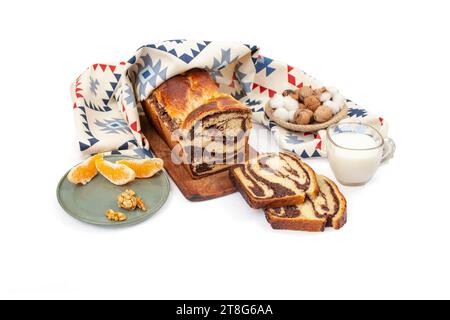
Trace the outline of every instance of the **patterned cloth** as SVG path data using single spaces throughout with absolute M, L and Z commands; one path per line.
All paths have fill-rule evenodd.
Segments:
M 282 92 L 286 89 L 296 89 L 305 85 L 322 86 L 320 82 L 295 67 L 260 55 L 258 46 L 233 43 L 180 40 L 170 40 L 141 47 L 131 59 L 113 65 L 105 64 L 93 64 L 74 81 L 71 92 L 80 149 L 84 156 L 100 152 L 110 152 L 114 154 L 129 154 L 143 157 L 151 156 L 148 143 L 142 132 L 139 120 L 140 102 L 149 96 L 154 89 L 167 79 L 193 68 L 207 69 L 222 91 L 228 93 L 252 109 L 254 121 L 267 127 L 273 134 L 281 148 L 292 151 L 304 158 L 325 156 L 322 130 L 317 133 L 295 133 L 284 129 L 268 119 L 264 112 L 264 106 L 273 95 Z M 347 121 L 368 123 L 374 126 L 386 137 L 387 125 L 382 118 L 372 115 L 366 110 L 347 100 L 349 108 Z

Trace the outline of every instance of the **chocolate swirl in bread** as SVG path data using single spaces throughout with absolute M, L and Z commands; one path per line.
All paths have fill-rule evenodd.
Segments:
M 294 154 L 285 152 L 279 153 L 264 153 L 249 161 L 230 170 L 230 174 L 236 185 L 251 207 L 256 208 L 260 208 L 268 206 L 282 206 L 303 203 L 307 194 L 312 198 L 316 197 L 318 193 L 318 187 L 314 171 Z
M 309 231 L 322 231 L 327 227 L 332 227 L 339 230 L 346 222 L 346 201 L 342 194 L 334 182 L 324 176 L 318 175 L 317 179 L 319 187 L 319 193 L 317 197 L 313 199 L 307 198 L 303 204 L 273 208 L 266 208 L 265 211 L 267 219 L 274 229 L 285 229 Z

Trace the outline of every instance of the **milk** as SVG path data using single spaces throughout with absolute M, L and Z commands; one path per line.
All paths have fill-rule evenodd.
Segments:
M 380 142 L 375 141 L 373 137 L 369 135 L 355 132 L 344 132 L 331 135 L 332 142 L 328 141 L 327 148 L 328 158 L 332 169 L 336 177 L 342 184 L 351 185 L 358 185 L 363 184 L 370 180 L 379 166 L 382 158 L 382 148 Z

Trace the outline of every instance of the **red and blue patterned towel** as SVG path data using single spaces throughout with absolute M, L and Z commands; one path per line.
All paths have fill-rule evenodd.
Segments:
M 320 157 L 325 154 L 322 149 L 324 136 L 322 132 L 314 133 L 295 133 L 282 128 L 268 119 L 264 113 L 264 106 L 272 96 L 285 90 L 299 88 L 304 85 L 321 86 L 320 82 L 293 66 L 260 55 L 258 46 L 233 43 L 181 40 L 170 40 L 141 47 L 131 59 L 113 65 L 105 64 L 95 64 L 91 66 L 76 79 L 72 86 L 72 98 L 80 149 L 84 156 L 100 152 L 110 152 L 114 154 L 124 154 L 138 155 L 142 157 L 151 156 L 148 143 L 142 132 L 139 120 L 140 102 L 150 95 L 152 91 L 167 79 L 193 68 L 207 69 L 222 91 L 232 95 L 252 109 L 254 121 L 264 125 L 270 130 L 281 148 L 292 151 L 304 158 L 313 157 Z M 348 117 L 342 121 L 364 122 L 375 126 L 383 136 L 387 136 L 387 123 L 381 118 L 372 114 L 347 99 L 349 108 Z

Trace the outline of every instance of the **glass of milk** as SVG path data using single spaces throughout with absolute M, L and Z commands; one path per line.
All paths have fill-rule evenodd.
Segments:
M 353 123 L 343 123 L 330 126 L 327 130 L 327 155 L 331 168 L 337 179 L 341 184 L 353 186 L 362 185 L 369 181 L 375 173 L 383 159 L 387 157 L 383 153 L 384 140 L 380 133 L 373 127 L 365 124 Z

